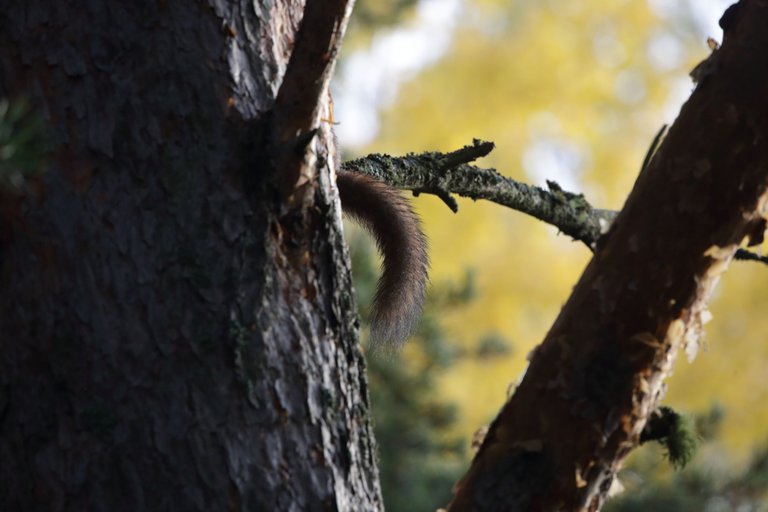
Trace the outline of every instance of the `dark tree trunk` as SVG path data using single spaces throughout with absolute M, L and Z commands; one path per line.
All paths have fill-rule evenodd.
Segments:
M 712 288 L 743 240 L 760 243 L 766 227 L 768 168 L 768 5 L 762 0 L 743 0 L 721 18 L 726 40 L 694 73 L 699 83 L 653 160 L 641 174 L 625 206 L 606 235 L 544 342 L 534 353 L 524 379 L 492 425 L 468 473 L 460 483 L 450 511 L 599 511 L 621 462 L 638 443 L 641 430 L 663 394 L 663 383 L 680 348 L 694 349 L 707 316 L 706 303 Z
M 28 97 L 47 119 L 55 145 L 44 177 L 44 196 L 27 198 L 3 229 L 11 234 L 0 248 L 0 510 L 208 510 L 376 510 L 380 502 L 362 360 L 357 344 L 354 307 L 329 168 L 335 156 L 326 149 L 327 122 L 306 147 L 317 159 L 303 158 L 285 179 L 274 136 L 290 116 L 270 115 L 302 22 L 303 2 L 188 2 L 173 0 L 54 2 L 39 0 L 1 0 L 0 9 L 0 97 Z M 328 76 L 309 95 L 315 113 L 321 110 Z M 315 61 L 307 56 L 293 64 L 298 75 Z M 328 4 L 342 26 L 347 11 Z M 334 55 L 324 61 L 326 75 Z

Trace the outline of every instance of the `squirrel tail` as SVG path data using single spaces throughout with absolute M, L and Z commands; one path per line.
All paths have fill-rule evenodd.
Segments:
M 407 199 L 384 182 L 365 175 L 346 171 L 338 171 L 337 184 L 344 212 L 352 217 L 372 234 L 383 257 L 383 270 L 377 286 L 371 319 L 371 340 L 374 347 L 386 346 L 399 348 L 416 327 L 422 312 L 428 276 L 428 264 L 427 241 L 418 218 Z

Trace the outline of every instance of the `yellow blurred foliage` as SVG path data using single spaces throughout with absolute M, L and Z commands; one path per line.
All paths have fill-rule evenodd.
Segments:
M 478 165 L 492 167 L 513 178 L 542 185 L 545 177 L 566 177 L 565 189 L 573 184 L 597 207 L 618 209 L 631 188 L 651 139 L 665 120 L 663 114 L 671 92 L 708 51 L 704 40 L 692 39 L 691 32 L 655 15 L 646 2 L 606 0 L 562 1 L 513 1 L 485 0 L 469 3 L 449 52 L 438 62 L 401 88 L 396 104 L 383 113 L 380 135 L 364 152 L 401 153 L 428 150 L 452 150 L 471 142 L 473 137 L 494 141 L 498 148 Z M 460 402 L 462 435 L 469 441 L 474 430 L 491 420 L 526 366 L 526 354 L 543 338 L 591 255 L 585 247 L 556 234 L 555 229 L 508 209 L 485 202 L 460 201 L 460 212 L 454 216 L 439 200 L 423 196 L 414 201 L 431 240 L 432 280 L 459 279 L 469 266 L 477 271 L 478 298 L 462 314 L 443 319 L 450 341 L 472 348 L 485 333 L 498 332 L 515 345 L 511 356 L 482 363 L 475 360 L 460 363 L 440 385 L 446 397 Z M 768 359 L 768 316 L 761 314 L 768 291 L 768 270 L 755 263 L 735 263 L 725 276 L 711 307 L 715 319 L 708 326 L 708 346 L 692 364 L 680 362 L 669 384 L 668 404 L 693 413 L 707 409 L 716 399 L 727 408 L 722 439 L 728 448 L 743 457 L 754 443 L 765 441 L 768 407 L 763 407 L 768 389 L 763 377 Z

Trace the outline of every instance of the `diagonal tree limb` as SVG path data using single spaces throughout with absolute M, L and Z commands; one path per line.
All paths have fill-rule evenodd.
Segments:
M 726 34 L 722 47 L 713 53 L 713 70 L 703 76 L 650 163 L 640 174 L 626 202 L 541 345 L 532 354 L 524 378 L 495 419 L 467 474 L 458 484 L 449 511 L 492 510 L 545 510 L 598 511 L 606 499 L 612 481 L 627 456 L 640 443 L 640 434 L 664 393 L 664 381 L 670 374 L 678 351 L 696 349 L 703 322 L 708 319 L 707 302 L 715 285 L 744 239 L 757 244 L 766 229 L 768 210 L 768 109 L 764 98 L 768 79 L 768 4 L 763 0 L 742 0 L 720 20 Z

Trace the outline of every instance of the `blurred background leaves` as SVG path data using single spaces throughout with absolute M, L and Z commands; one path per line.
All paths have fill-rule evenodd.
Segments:
M 706 37 L 722 38 L 716 22 L 729 3 L 719 0 L 585 0 L 576 2 L 564 0 L 358 0 L 334 86 L 338 135 L 348 158 L 376 151 L 400 154 L 412 151 L 456 149 L 476 138 L 495 141 L 497 149 L 479 165 L 494 167 L 510 177 L 540 185 L 552 178 L 568 191 L 581 192 L 597 207 L 618 209 L 631 188 L 650 141 L 663 123 L 670 123 L 694 87 L 687 73 L 709 53 Z M 389 361 L 371 360 L 372 399 L 381 454 L 384 497 L 389 511 L 428 510 L 446 504 L 452 484 L 469 463 L 471 435 L 491 420 L 525 369 L 527 353 L 543 338 L 591 255 L 586 249 L 557 234 L 555 229 L 500 206 L 460 199 L 460 212 L 454 216 L 438 199 L 422 196 L 414 201 L 431 241 L 432 289 L 423 326 L 401 355 Z M 656 447 L 639 448 L 624 473 L 625 498 L 613 500 L 611 510 L 715 510 L 764 510 L 768 503 L 758 484 L 766 478 L 768 418 L 766 372 L 768 365 L 768 315 L 763 314 L 768 287 L 768 271 L 756 264 L 736 263 L 721 282 L 710 307 L 715 318 L 707 327 L 707 345 L 694 362 L 679 361 L 664 404 L 695 415 L 705 441 L 691 465 L 676 475 Z M 372 250 L 357 230 L 353 230 L 356 286 L 364 318 L 375 279 Z

